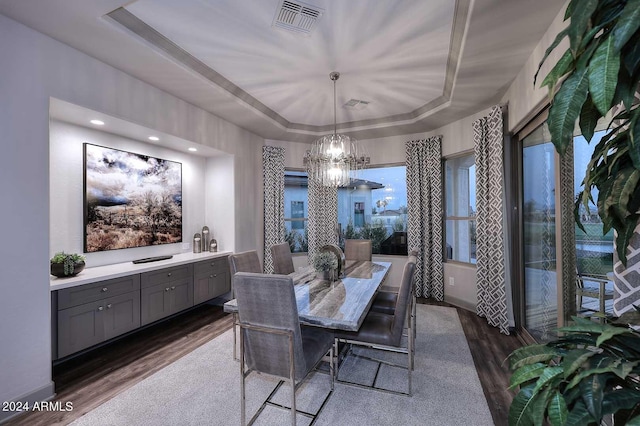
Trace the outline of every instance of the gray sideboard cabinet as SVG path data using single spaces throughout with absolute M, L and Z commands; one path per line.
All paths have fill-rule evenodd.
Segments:
M 187 264 L 174 267 L 167 268 L 155 271 L 147 272 L 141 274 L 141 323 L 143 326 L 193 306 L 193 264 Z
M 132 275 L 125 277 L 102 281 L 86 285 L 64 289 L 57 292 L 57 359 L 102 342 L 140 327 L 140 275 Z
M 194 304 L 198 304 L 222 295 L 231 290 L 230 276 L 228 262 L 228 257 L 217 258 L 196 263 L 194 269 Z

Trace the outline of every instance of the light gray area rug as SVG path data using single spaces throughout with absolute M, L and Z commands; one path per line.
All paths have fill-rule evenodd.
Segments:
M 405 396 L 357 387 L 337 382 L 334 391 L 322 407 L 323 402 L 330 391 L 329 375 L 321 371 L 311 374 L 299 389 L 296 402 L 298 410 L 314 414 L 320 411 L 314 425 L 494 425 L 491 417 L 456 310 L 452 308 L 418 304 L 415 369 L 413 373 L 413 397 Z M 232 334 L 230 330 L 139 383 L 73 422 L 72 425 L 155 425 L 236 425 L 240 423 L 240 366 L 232 357 Z M 378 364 L 361 357 L 363 350 L 358 348 L 344 362 L 340 371 L 340 379 L 366 384 L 374 383 L 378 387 L 406 391 L 406 370 L 382 364 L 378 371 Z M 276 386 L 279 381 L 253 373 L 247 379 L 247 409 L 249 419 Z M 290 411 L 268 405 L 259 416 L 256 425 L 277 425 L 290 424 Z M 290 387 L 285 382 L 272 397 L 271 401 L 288 407 Z M 312 420 L 300 413 L 297 417 L 298 425 L 308 425 Z M 397 359 L 404 364 L 407 360 L 404 356 Z

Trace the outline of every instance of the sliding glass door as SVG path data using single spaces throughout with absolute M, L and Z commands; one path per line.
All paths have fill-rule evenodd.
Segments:
M 554 330 L 558 323 L 558 281 L 556 272 L 558 251 L 556 245 L 556 187 L 555 154 L 546 123 L 532 132 L 522 140 L 522 202 L 524 281 L 524 312 L 523 325 L 536 340 L 542 342 L 550 339 L 555 336 Z

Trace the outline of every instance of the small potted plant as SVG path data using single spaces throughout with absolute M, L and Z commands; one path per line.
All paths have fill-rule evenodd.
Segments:
M 338 267 L 338 261 L 334 253 L 330 252 L 320 252 L 315 255 L 313 259 L 313 263 L 314 269 L 318 272 L 317 276 L 322 279 L 334 281 L 337 274 L 335 273 Z
M 57 252 L 50 260 L 50 274 L 60 278 L 67 277 L 75 276 L 83 270 L 85 266 L 85 257 L 76 253 L 70 254 L 62 252 Z

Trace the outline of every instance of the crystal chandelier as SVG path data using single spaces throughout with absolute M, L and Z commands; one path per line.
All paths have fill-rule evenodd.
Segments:
M 334 87 L 334 131 L 332 135 L 327 135 L 315 141 L 311 150 L 307 151 L 304 157 L 304 164 L 309 178 L 323 186 L 335 187 L 348 186 L 351 178 L 355 178 L 358 171 L 364 168 L 370 163 L 370 159 L 365 153 L 363 148 L 359 147 L 355 139 L 337 133 L 336 114 L 336 82 L 341 74 L 334 71 L 329 75 Z

